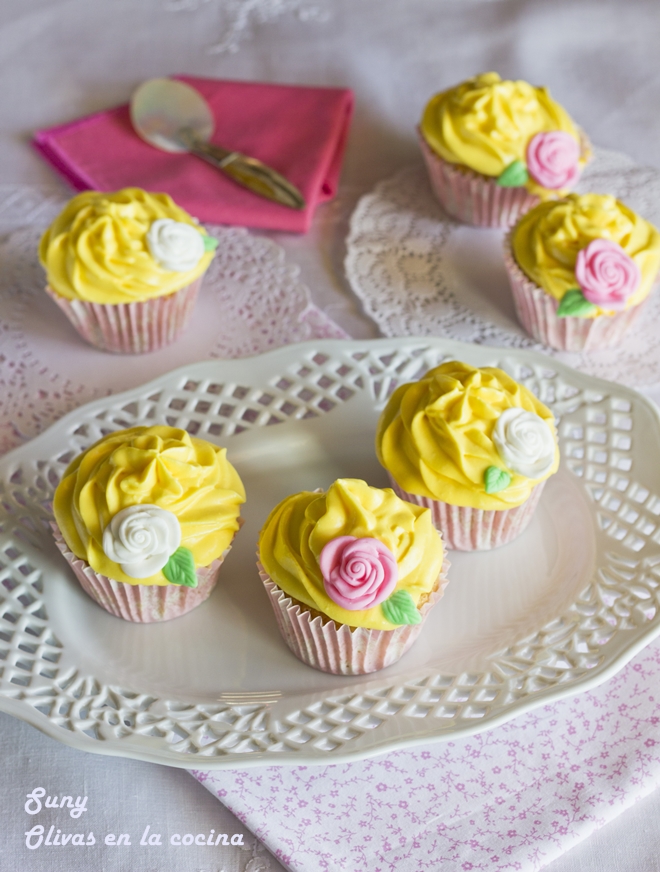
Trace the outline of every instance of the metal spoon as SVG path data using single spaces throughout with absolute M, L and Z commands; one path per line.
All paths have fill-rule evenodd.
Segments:
M 165 78 L 147 80 L 134 93 L 131 100 L 130 111 L 133 127 L 144 140 L 155 147 L 173 153 L 192 153 L 219 169 L 239 184 L 259 195 L 294 209 L 305 208 L 305 201 L 299 190 L 283 176 L 257 159 L 238 152 L 225 149 L 209 142 L 215 126 L 213 114 L 207 102 L 197 90 L 181 82 Z

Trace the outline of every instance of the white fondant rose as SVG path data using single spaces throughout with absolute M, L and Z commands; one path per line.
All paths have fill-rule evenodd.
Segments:
M 103 532 L 103 550 L 108 558 L 118 564 L 126 575 L 132 578 L 148 578 L 162 569 L 179 546 L 181 541 L 181 531 L 178 519 L 174 514 L 155 505 L 145 504 L 131 506 L 119 511 L 112 519 Z
M 157 263 L 166 270 L 181 272 L 186 272 L 195 268 L 205 252 L 203 235 L 194 226 L 168 218 L 156 220 L 152 223 L 147 233 L 146 238 L 147 245 L 152 256 Z
M 554 463 L 556 447 L 554 435 L 547 422 L 535 413 L 517 407 L 507 409 L 501 414 L 496 423 L 492 437 L 502 462 L 515 473 L 533 479 L 541 478 L 548 474 Z

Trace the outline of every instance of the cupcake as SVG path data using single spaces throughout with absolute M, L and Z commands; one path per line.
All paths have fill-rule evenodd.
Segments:
M 357 479 L 339 479 L 325 492 L 302 492 L 289 496 L 272 510 L 259 536 L 259 570 L 282 634 L 291 651 L 307 665 L 333 674 L 354 675 L 374 672 L 396 662 L 413 644 L 429 611 L 443 594 L 447 567 L 442 540 L 434 528 L 429 510 L 403 501 L 390 489 L 376 489 Z
M 552 99 L 547 88 L 536 87 L 523 81 L 502 80 L 497 73 L 489 71 L 433 96 L 425 108 L 419 128 L 420 141 L 433 189 L 440 203 L 449 215 L 467 224 L 484 227 L 510 227 L 524 213 L 540 201 L 561 196 L 572 189 L 590 156 L 589 142 L 563 108 Z
M 376 438 L 377 457 L 389 474 L 394 489 L 402 499 L 429 508 L 448 548 L 468 551 L 491 549 L 510 542 L 521 534 L 531 519 L 545 482 L 558 469 L 559 455 L 553 413 L 528 390 L 500 369 L 493 367 L 478 368 L 452 360 L 431 370 L 418 381 L 399 386 L 392 395 L 379 420 Z
M 226 449 L 189 435 L 185 430 L 165 426 L 137 427 L 108 434 L 71 462 L 56 490 L 53 503 L 55 521 L 52 525 L 56 543 L 85 591 L 109 613 L 130 621 L 142 623 L 169 620 L 187 612 L 207 599 L 215 585 L 219 569 L 240 526 L 239 509 L 246 496 L 240 477 L 226 458 Z
M 537 341 L 560 350 L 578 351 L 612 347 L 618 344 L 638 316 L 651 291 L 660 267 L 660 235 L 654 226 L 610 195 L 587 194 L 583 195 L 572 194 L 561 200 L 539 204 L 521 218 L 505 240 L 505 260 L 519 322 Z
M 42 236 L 39 248 L 39 259 L 47 274 L 47 292 L 62 310 L 83 338 L 100 349 L 121 353 L 139 353 L 157 350 L 173 342 L 183 330 L 191 315 L 203 275 L 212 260 L 217 241 L 167 195 L 148 193 L 138 188 L 126 188 L 114 193 L 86 191 L 74 197 Z

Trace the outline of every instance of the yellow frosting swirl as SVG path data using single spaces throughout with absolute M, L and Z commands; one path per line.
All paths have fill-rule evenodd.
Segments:
M 559 448 L 555 447 L 555 458 L 550 471 L 537 480 L 509 471 L 512 480 L 506 488 L 496 493 L 486 493 L 484 483 L 486 470 L 491 466 L 505 468 L 493 438 L 496 422 L 505 409 L 518 408 L 537 414 L 546 423 L 557 445 L 553 413 L 529 391 L 500 369 L 492 367 L 476 368 L 454 360 L 431 370 L 417 382 L 403 384 L 395 390 L 379 420 L 376 438 L 376 451 L 379 460 L 402 489 L 410 493 L 457 505 L 487 510 L 509 509 L 523 503 L 530 495 L 532 488 L 557 470 L 559 462 Z
M 425 140 L 438 155 L 448 162 L 465 166 L 487 176 L 497 177 L 515 160 L 526 161 L 526 152 L 529 140 L 539 132 L 565 131 L 581 143 L 579 131 L 566 111 L 552 99 L 547 88 L 534 86 L 524 81 L 502 80 L 496 72 L 488 72 L 477 76 L 432 97 L 425 108 L 420 127 Z M 559 195 L 561 191 L 550 191 L 530 179 L 525 186 L 542 199 Z M 580 167 L 587 162 L 590 154 L 584 153 L 580 159 Z
M 424 603 L 438 580 L 444 556 L 441 538 L 433 526 L 430 510 L 402 501 L 391 489 L 377 489 L 358 479 L 339 479 L 330 486 L 327 493 L 301 492 L 288 497 L 272 510 L 260 534 L 259 549 L 261 563 L 272 579 L 286 594 L 342 624 L 390 631 L 396 626 L 388 621 L 379 605 L 365 610 L 346 610 L 335 603 L 326 593 L 319 565 L 319 557 L 326 543 L 340 536 L 378 539 L 390 549 L 398 565 L 398 579 L 395 590 L 407 590 L 417 607 Z
M 126 188 L 114 193 L 87 191 L 79 194 L 72 199 L 43 235 L 39 247 L 39 259 L 47 274 L 48 284 L 56 293 L 66 298 L 104 304 L 120 304 L 143 301 L 173 293 L 188 285 L 205 272 L 213 257 L 213 250 L 206 251 L 194 268 L 184 272 L 165 269 L 154 260 L 147 245 L 147 234 L 153 222 L 159 219 L 169 219 L 195 227 L 203 237 L 208 234 L 166 194 L 152 194 L 137 188 Z
M 660 268 L 660 235 L 654 226 L 610 195 L 590 194 L 581 195 L 571 194 L 561 200 L 539 204 L 523 216 L 512 231 L 511 244 L 515 260 L 528 277 L 554 298 L 560 300 L 568 290 L 577 288 L 575 268 L 578 252 L 595 239 L 605 239 L 619 244 L 638 266 L 641 273 L 641 281 L 636 291 L 626 300 L 625 309 L 638 304 L 649 294 Z M 598 307 L 586 317 L 613 313 Z
M 190 436 L 186 431 L 168 426 L 134 427 L 107 435 L 92 446 L 70 464 L 55 492 L 53 506 L 56 521 L 68 546 L 77 557 L 87 561 L 94 570 L 118 581 L 131 584 L 164 585 L 169 583 L 161 571 L 145 579 L 136 579 L 128 576 L 102 551 L 103 531 L 116 514 L 127 507 L 142 504 L 155 505 L 172 513 L 178 518 L 181 529 L 181 546 L 191 550 L 196 567 L 207 566 L 228 548 L 239 526 L 240 505 L 245 501 L 245 491 L 239 475 L 226 458 L 226 449 Z

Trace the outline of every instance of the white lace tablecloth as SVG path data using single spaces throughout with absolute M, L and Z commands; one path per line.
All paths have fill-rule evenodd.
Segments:
M 356 338 L 378 334 L 346 280 L 343 268 L 350 215 L 360 198 L 407 167 L 420 166 L 414 128 L 425 100 L 436 90 L 486 68 L 548 85 L 600 147 L 626 154 L 639 166 L 660 165 L 660 70 L 654 61 L 660 36 L 658 0 L 470 0 L 182 0 L 27 0 L 0 5 L 0 70 L 3 76 L 0 164 L 0 232 L 14 235 L 1 241 L 0 378 L 4 379 L 1 433 L 4 445 L 32 435 L 63 411 L 97 393 L 142 382 L 160 365 L 170 367 L 202 355 L 192 343 L 132 365 L 84 347 L 38 293 L 38 273 L 24 256 L 65 189 L 28 146 L 29 132 L 123 102 L 143 78 L 176 73 L 354 87 L 356 110 L 339 198 L 319 211 L 312 232 L 305 237 L 269 236 L 285 253 L 267 247 L 261 250 L 275 272 L 301 268 L 284 282 L 294 286 L 294 334 L 318 328 L 300 285 L 309 288 L 313 303 Z M 133 762 L 87 757 L 49 741 L 4 715 L 0 740 L 3 777 L 0 867 L 49 872 L 88 870 L 147 872 L 275 872 L 281 865 L 251 841 L 249 850 L 225 849 L 221 854 L 165 849 L 154 854 L 141 847 L 97 850 L 87 855 L 69 847 L 43 854 L 24 849 L 24 793 L 41 783 L 53 793 L 88 792 L 95 805 L 94 828 L 129 827 L 133 820 L 190 827 L 198 815 L 200 829 L 242 826 L 219 810 L 215 823 L 204 791 L 185 791 L 180 774 Z M 329 840 L 330 822 L 322 817 L 336 787 L 319 781 L 320 801 L 311 777 L 281 770 L 278 777 L 292 779 L 269 799 L 274 809 L 287 808 L 290 829 L 279 828 L 292 868 L 310 868 L 309 853 L 321 858 L 321 868 L 364 872 L 405 868 L 375 854 L 347 854 L 358 819 L 356 808 L 373 810 L 374 828 L 386 826 L 388 802 L 399 817 L 384 838 L 391 840 L 420 831 L 423 794 L 405 795 L 418 763 L 398 759 L 397 798 L 385 797 L 375 784 L 388 784 L 388 761 L 376 761 L 339 773 L 356 797 L 334 812 L 340 832 Z M 656 793 L 546 868 L 552 872 L 658 872 L 660 801 Z M 571 820 L 551 819 L 547 852 L 533 859 L 537 866 L 605 820 L 591 811 L 591 783 L 571 770 L 547 766 L 537 803 L 545 803 L 560 778 Z M 641 704 L 635 667 L 648 671 L 650 651 L 632 663 L 610 691 L 590 697 L 598 711 L 577 751 L 588 770 L 600 739 L 599 722 L 630 724 Z M 233 807 L 258 827 L 257 812 L 269 819 L 271 806 L 257 793 L 273 790 L 274 778 L 253 772 L 231 784 Z M 646 761 L 654 755 L 652 724 L 625 730 L 620 769 L 650 786 Z M 472 853 L 440 860 L 437 851 L 451 840 L 450 826 L 420 868 L 455 871 L 499 868 L 478 846 L 488 839 L 486 818 Z M 527 723 L 505 784 L 514 785 L 517 770 L 533 786 L 535 756 L 546 753 L 532 723 Z M 222 284 L 208 284 L 196 327 L 205 344 L 204 355 L 223 353 L 201 316 L 228 302 Z M 480 317 L 507 310 L 495 288 L 494 304 L 470 297 Z M 472 826 L 458 806 L 447 811 L 461 840 Z M 258 244 L 228 230 L 228 253 Z M 435 748 L 432 779 L 441 785 L 443 749 Z M 262 256 L 253 248 L 247 258 L 258 275 Z M 612 788 L 612 808 L 618 812 L 626 805 Z M 242 281 L 223 260 L 224 277 Z M 569 722 L 572 702 L 556 714 Z M 474 796 L 488 789 L 486 782 L 469 789 Z M 520 841 L 529 831 L 512 822 Z M 262 835 L 275 832 L 276 813 Z M 506 868 L 507 853 L 497 854 L 500 868 Z M 281 330 L 279 315 L 269 325 Z M 562 826 L 574 835 L 563 839 Z

